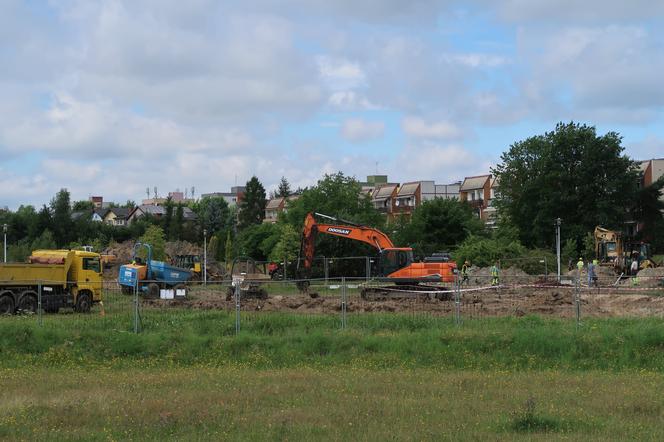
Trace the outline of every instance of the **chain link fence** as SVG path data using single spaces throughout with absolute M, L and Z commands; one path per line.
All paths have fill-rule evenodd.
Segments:
M 664 317 L 664 275 L 661 269 L 647 269 L 632 277 L 621 277 L 604 272 L 589 280 L 585 272 L 570 271 L 558 278 L 555 274 L 528 275 L 516 269 L 503 269 L 496 276 L 487 269 L 472 269 L 465 275 L 457 274 L 453 283 L 421 286 L 397 285 L 385 280 L 332 276 L 303 280 L 285 279 L 227 280 L 220 282 L 191 282 L 178 290 L 161 288 L 158 296 L 150 297 L 139 287 L 120 287 L 116 281 L 104 281 L 101 302 L 91 298 L 89 305 L 78 305 L 72 296 L 56 308 L 53 299 L 64 296 L 53 281 L 0 281 L 0 321 L 36 321 L 40 326 L 53 327 L 69 320 L 75 320 L 78 326 L 95 323 L 104 327 L 138 333 L 144 330 L 157 330 L 170 327 L 177 331 L 188 312 L 210 317 L 215 315 L 226 324 L 228 334 L 236 334 L 246 329 L 267 334 L 295 319 L 308 326 L 333 330 L 351 328 L 372 329 L 391 316 L 398 315 L 412 327 L 435 327 L 500 317 L 519 317 L 529 315 L 571 319 L 579 326 L 585 317 Z

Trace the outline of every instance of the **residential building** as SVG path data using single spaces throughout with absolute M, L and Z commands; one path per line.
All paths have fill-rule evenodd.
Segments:
M 127 224 L 130 224 L 140 218 L 147 215 L 153 216 L 154 218 L 159 219 L 165 215 L 166 211 L 165 207 L 160 205 L 140 205 L 130 211 L 127 216 Z M 187 206 L 183 206 L 183 217 L 185 221 L 195 221 L 197 218 L 196 214 Z M 174 207 L 173 216 L 175 216 L 176 210 Z
M 482 217 L 486 224 L 490 228 L 497 228 L 498 213 L 495 204 L 498 193 L 498 185 L 499 181 L 497 177 L 493 177 L 491 181 L 489 199 L 487 205 L 487 207 L 483 210 Z
M 392 213 L 393 216 L 405 216 L 410 217 L 414 209 L 420 205 L 422 201 L 422 182 L 415 182 L 405 183 L 400 186 L 395 197 L 394 207 Z
M 387 184 L 398 185 L 398 183 L 388 183 L 388 175 L 368 175 L 365 182 L 360 182 L 361 190 L 361 195 L 365 195 L 371 198 L 375 190 L 379 187 Z
M 435 197 L 443 199 L 459 199 L 459 195 L 460 191 L 461 183 L 460 181 L 454 183 L 448 184 L 435 184 Z
M 372 205 L 380 212 L 386 214 L 391 214 L 393 209 L 394 199 L 397 196 L 398 184 L 379 184 L 371 194 Z
M 468 177 L 465 178 L 460 188 L 460 192 L 459 196 L 461 201 L 467 201 L 473 208 L 478 217 L 485 219 L 484 211 L 488 207 L 488 203 L 491 198 L 491 189 L 492 177 L 490 174 L 484 175 Z
M 142 200 L 142 205 L 151 205 L 160 206 L 165 204 L 169 197 L 173 203 L 186 203 L 195 201 L 193 198 L 186 198 L 184 193 L 178 190 L 173 192 L 169 192 L 167 198 L 159 197 L 155 197 Z
M 274 198 L 268 201 L 266 205 L 264 222 L 277 223 L 279 213 L 287 211 L 289 203 L 299 198 L 300 196 L 299 194 L 295 194 L 287 197 L 280 197 Z
M 209 197 L 222 197 L 228 203 L 229 207 L 237 206 L 239 202 L 241 202 L 246 192 L 246 186 L 232 186 L 230 192 L 217 192 L 202 194 L 202 198 Z
M 93 203 L 94 208 L 98 209 L 103 208 L 103 196 L 90 196 L 89 200 Z
M 269 200 L 266 205 L 265 212 L 265 216 L 263 222 L 272 223 L 276 223 L 278 218 L 278 214 L 283 211 L 286 203 L 286 198 L 282 197 L 278 197 Z
M 76 221 L 76 220 L 84 218 L 88 218 L 93 221 L 98 222 L 102 222 L 107 209 L 91 209 L 93 210 L 87 209 L 89 210 L 78 211 L 72 212 L 71 215 L 72 220 Z
M 643 174 L 642 182 L 642 186 L 646 187 L 651 185 L 664 175 L 664 158 L 660 159 L 653 159 L 640 162 L 640 167 Z M 664 200 L 664 195 L 661 196 L 662 200 Z
M 124 207 L 115 207 L 108 210 L 103 218 L 103 221 L 108 224 L 115 226 L 127 226 L 128 216 L 132 209 Z

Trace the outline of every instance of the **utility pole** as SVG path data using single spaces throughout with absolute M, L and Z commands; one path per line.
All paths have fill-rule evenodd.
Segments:
M 561 255 L 560 240 L 561 242 L 560 232 L 561 218 L 556 218 L 555 222 L 556 230 L 556 237 L 557 259 L 557 277 L 558 283 L 560 283 L 561 277 Z
M 204 282 L 204 286 L 208 285 L 207 284 L 207 229 L 203 229 L 204 237 L 204 265 L 203 272 Z
M 3 226 L 4 238 L 4 263 L 8 262 L 7 261 L 7 228 L 8 228 L 7 224 L 4 224 Z

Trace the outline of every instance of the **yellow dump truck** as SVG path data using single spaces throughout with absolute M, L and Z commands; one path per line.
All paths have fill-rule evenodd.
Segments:
M 13 314 L 17 312 L 36 312 L 39 307 L 39 293 L 41 289 L 41 304 L 43 311 L 54 313 L 64 307 L 72 307 L 78 312 L 89 312 L 92 304 L 102 300 L 102 270 L 99 253 L 76 250 L 37 250 L 32 253 L 27 263 L 16 263 L 0 264 L 0 314 Z

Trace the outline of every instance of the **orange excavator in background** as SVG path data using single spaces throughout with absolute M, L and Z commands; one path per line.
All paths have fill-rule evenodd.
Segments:
M 440 290 L 440 286 L 423 285 L 423 283 L 450 283 L 454 281 L 456 268 L 456 263 L 449 261 L 448 255 L 440 254 L 425 258 L 423 262 L 414 262 L 412 248 L 396 247 L 388 236 L 379 230 L 318 213 L 308 213 L 305 219 L 302 234 L 300 255 L 303 259 L 305 272 L 311 268 L 314 257 L 316 235 L 321 233 L 363 242 L 372 246 L 378 250 L 378 257 L 376 279 L 382 282 L 390 282 L 396 285 L 392 287 L 365 287 L 362 293 L 363 297 L 384 297 L 393 292 L 415 292 L 425 295 L 427 290 L 431 291 Z M 315 216 L 326 219 L 338 224 L 322 224 L 317 222 Z

